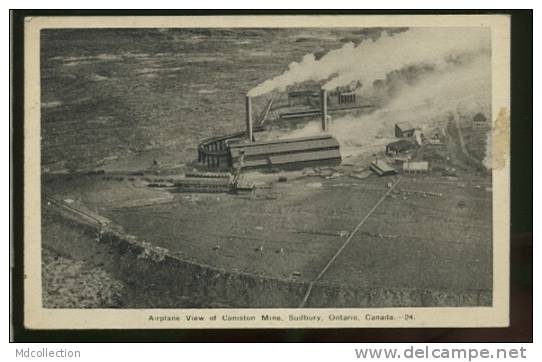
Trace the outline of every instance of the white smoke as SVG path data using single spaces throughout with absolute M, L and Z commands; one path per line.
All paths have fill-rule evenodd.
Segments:
M 482 28 L 415 28 L 391 36 L 384 32 L 381 37 L 375 40 L 365 40 L 358 45 L 347 43 L 342 48 L 331 51 L 317 61 L 313 54 L 306 54 L 300 62 L 294 62 L 289 65 L 289 69 L 279 76 L 265 81 L 248 92 L 248 96 L 258 96 L 276 90 L 283 90 L 288 86 L 308 81 L 326 81 L 323 87 L 330 90 L 340 86 L 346 85 L 354 81 L 360 81 L 365 85 L 370 85 L 374 80 L 382 79 L 392 70 L 422 63 L 442 64 L 451 56 L 461 53 L 469 53 L 490 49 L 490 33 L 488 29 Z
M 428 136 L 446 126 L 448 120 L 451 114 L 461 122 L 472 118 L 477 112 L 481 112 L 491 118 L 491 63 L 489 53 L 481 52 L 465 61 L 436 67 L 434 71 L 423 76 L 413 85 L 402 88 L 384 107 L 369 114 L 351 115 L 333 119 L 331 123 L 330 132 L 340 142 L 342 155 L 353 155 L 371 152 L 393 139 L 394 124 L 400 122 L 409 122 Z M 281 136 L 285 138 L 293 138 L 317 135 L 321 133 L 319 121 L 309 122 L 305 127 Z
M 305 55 L 301 62 L 293 62 L 289 65 L 289 69 L 282 74 L 274 78 L 265 81 L 249 91 L 246 95 L 253 96 L 257 96 L 265 94 L 275 90 L 279 90 L 283 91 L 287 86 L 304 82 L 310 80 L 314 80 L 318 81 L 329 78 L 336 70 L 338 65 L 344 58 L 349 56 L 353 51 L 356 46 L 352 43 L 347 43 L 342 48 L 330 51 L 322 58 L 317 60 L 314 54 L 310 53 Z

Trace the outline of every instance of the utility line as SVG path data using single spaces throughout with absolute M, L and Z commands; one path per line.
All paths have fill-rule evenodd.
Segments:
M 331 265 L 351 241 L 353 237 L 359 230 L 364 223 L 392 191 L 401 179 L 401 175 L 393 184 L 389 189 L 379 200 L 373 207 L 358 224 L 347 239 L 341 246 L 333 256 L 327 263 L 318 275 L 311 281 L 299 308 L 303 308 L 307 301 L 314 285 L 324 274 Z

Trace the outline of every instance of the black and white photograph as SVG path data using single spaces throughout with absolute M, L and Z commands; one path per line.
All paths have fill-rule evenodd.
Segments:
M 457 17 L 419 16 L 410 21 L 367 16 L 329 22 L 270 19 L 244 21 L 196 19 L 193 26 L 182 17 L 146 24 L 109 25 L 96 21 L 83 26 L 53 21 L 36 31 L 33 93 L 37 127 L 33 127 L 38 191 L 33 207 L 39 231 L 25 260 L 31 281 L 37 288 L 31 303 L 43 313 L 27 312 L 38 324 L 79 322 L 63 313 L 111 312 L 110 317 L 93 317 L 85 322 L 113 326 L 116 311 L 138 311 L 132 320 L 156 328 L 173 328 L 273 326 L 337 327 L 367 325 L 499 325 L 507 323 L 507 252 L 508 204 L 509 138 L 508 71 L 506 34 L 506 16 Z

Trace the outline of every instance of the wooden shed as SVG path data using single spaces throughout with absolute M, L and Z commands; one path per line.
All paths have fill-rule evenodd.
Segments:
M 390 143 L 386 145 L 386 154 L 392 156 L 394 156 L 400 154 L 407 154 L 412 152 L 418 148 L 418 145 L 414 142 L 412 142 L 408 140 L 403 139 L 395 142 Z
M 428 174 L 430 169 L 429 162 L 425 161 L 418 161 L 414 162 L 411 161 L 403 163 L 403 172 L 406 174 Z
M 413 125 L 408 122 L 401 122 L 395 124 L 395 136 L 399 138 L 413 137 L 415 132 L 415 129 Z

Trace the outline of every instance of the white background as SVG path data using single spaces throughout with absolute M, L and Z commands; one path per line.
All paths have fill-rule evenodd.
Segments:
M 226 5 L 232 8 L 267 8 L 271 7 L 287 9 L 304 8 L 351 8 L 362 7 L 366 9 L 402 9 L 409 4 L 409 8 L 446 9 L 490 9 L 529 8 L 534 9 L 534 64 L 542 65 L 538 41 L 540 34 L 540 25 L 542 21 L 540 1 L 475 1 L 471 0 L 439 1 L 324 1 L 313 0 L 309 1 L 274 0 L 270 2 L 229 1 L 226 3 L 201 0 L 169 1 L 155 0 L 146 2 L 142 1 L 125 2 L 108 0 L 95 0 L 91 2 L 61 1 L 3 1 L 1 36 L 3 55 L 1 61 L 0 83 L 2 112 L 4 123 L 3 143 L 0 156 L 0 182 L 2 190 L 0 226 L 5 239 L 0 258 L 4 275 L 0 280 L 0 290 L 5 291 L 0 300 L 1 310 L 0 323 L 3 327 L 0 331 L 0 355 L 3 361 L 15 361 L 15 349 L 23 347 L 38 348 L 48 345 L 34 345 L 9 344 L 9 277 L 7 272 L 9 263 L 9 225 L 10 211 L 8 190 L 9 186 L 10 153 L 9 144 L 9 23 L 8 10 L 12 8 L 21 9 L 26 8 L 35 9 L 44 8 L 54 9 L 73 8 L 120 9 L 126 4 L 133 8 L 145 8 L 151 5 L 157 9 L 175 8 L 181 6 L 185 8 L 220 8 Z M 49 349 L 62 347 L 81 350 L 81 361 L 117 360 L 144 361 L 164 359 L 179 361 L 261 361 L 300 360 L 323 361 L 341 361 L 356 360 L 353 348 L 384 347 L 383 345 L 367 345 L 359 344 L 287 344 L 279 346 L 268 344 L 235 345 L 231 344 L 208 345 L 196 344 L 169 344 L 165 345 L 131 344 L 118 345 L 110 344 L 49 345 Z M 540 360 L 542 356 L 542 342 L 538 343 L 541 336 L 540 329 L 541 315 L 535 306 L 534 311 L 534 345 L 526 345 L 528 360 Z M 534 188 L 534 225 L 537 225 L 542 202 L 540 189 Z M 540 68 L 534 67 L 534 99 L 540 101 Z M 541 276 L 541 266 L 536 261 L 537 250 L 535 241 L 534 280 Z M 540 142 L 534 144 L 534 160 L 542 160 Z M 540 291 L 534 288 L 534 306 L 540 305 Z M 541 174 L 540 167 L 533 167 L 535 185 Z M 542 134 L 540 125 L 534 122 L 534 134 Z M 539 118 L 540 112 L 535 101 L 534 119 Z M 453 344 L 449 346 L 455 348 L 475 346 Z M 518 348 L 522 345 L 503 345 L 502 347 Z M 497 348 L 495 344 L 488 348 Z M 535 229 L 534 234 L 539 235 Z

